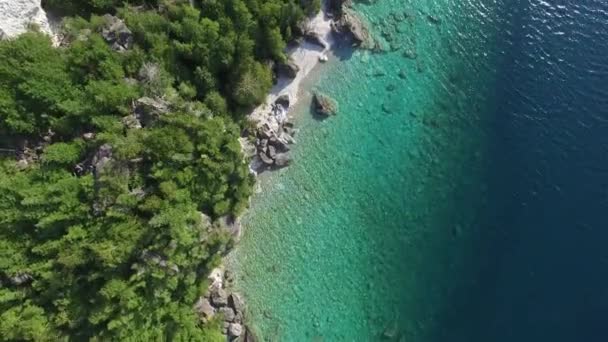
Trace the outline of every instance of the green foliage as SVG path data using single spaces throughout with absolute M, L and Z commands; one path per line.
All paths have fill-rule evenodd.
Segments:
M 19 162 L 11 155 L 0 155 L 0 335 L 2 340 L 181 341 L 221 341 L 220 322 L 201 323 L 191 307 L 206 286 L 207 272 L 218 263 L 231 242 L 227 233 L 220 228 L 205 226 L 201 212 L 213 218 L 239 214 L 246 208 L 253 182 L 238 142 L 242 110 L 260 104 L 273 82 L 267 59 L 282 60 L 285 43 L 306 11 L 293 0 L 201 0 L 190 6 L 187 1 L 132 1 L 114 0 L 48 0 L 45 5 L 59 13 L 79 14 L 88 19 L 70 18 L 64 22 L 68 45 L 54 49 L 49 38 L 34 31 L 0 43 L 0 148 L 18 151 Z M 96 15 L 108 11 L 121 17 L 134 34 L 134 48 L 121 52 L 113 51 L 100 35 L 105 19 Z M 136 105 L 144 95 L 149 101 Z
M 272 76 L 270 68 L 257 62 L 254 62 L 252 67 L 243 74 L 234 89 L 233 99 L 239 104 L 246 107 L 250 107 L 263 101 L 266 95 L 272 86 Z

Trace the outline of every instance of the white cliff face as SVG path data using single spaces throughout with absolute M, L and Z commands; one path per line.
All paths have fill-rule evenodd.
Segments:
M 41 7 L 41 0 L 0 0 L 0 38 L 9 37 L 13 37 L 25 32 L 30 24 L 35 24 L 40 27 L 41 31 L 54 37 L 52 26 L 46 13 Z

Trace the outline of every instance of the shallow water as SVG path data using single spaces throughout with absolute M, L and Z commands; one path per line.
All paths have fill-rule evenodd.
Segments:
M 605 192 L 574 185 L 551 166 L 574 158 L 586 171 L 571 167 L 605 187 L 605 146 L 592 150 L 593 142 L 577 139 L 592 130 L 557 127 L 559 133 L 547 133 L 553 122 L 589 125 L 596 131 L 606 127 L 606 115 L 606 60 L 582 57 L 597 54 L 573 43 L 588 41 L 587 34 L 605 38 L 595 48 L 606 46 L 606 5 L 595 0 L 585 7 L 566 2 L 558 7 L 536 1 L 507 2 L 475 0 L 463 1 L 387 0 L 356 4 L 356 9 L 368 19 L 387 51 L 380 53 L 339 49 L 337 62 L 322 67 L 313 86 L 339 101 L 339 115 L 322 121 L 314 118 L 304 104 L 297 117 L 298 143 L 294 149 L 295 163 L 286 169 L 261 177 L 261 190 L 244 220 L 247 230 L 231 261 L 238 274 L 237 284 L 248 300 L 253 325 L 267 341 L 372 341 L 382 339 L 412 341 L 481 341 L 546 340 L 526 331 L 525 317 L 531 307 L 524 293 L 539 286 L 527 275 L 530 252 L 543 243 L 544 230 L 570 223 L 596 228 L 607 221 L 598 214 L 607 208 Z M 596 218 L 580 220 L 582 216 L 543 216 L 542 210 L 566 210 L 573 200 L 563 192 L 561 201 L 549 202 L 557 187 L 583 202 L 597 192 L 596 203 L 585 210 Z M 581 76 L 583 89 L 594 91 L 584 104 L 574 105 L 582 90 L 551 86 L 580 74 L 578 67 L 566 68 L 563 63 L 596 69 Z M 581 36 L 559 36 L 579 14 L 597 18 L 594 29 L 578 26 Z M 551 240 L 558 247 L 572 237 L 565 233 L 559 243 Z M 552 260 L 537 258 L 537 269 Z M 579 146 L 592 152 L 589 157 L 580 154 Z M 579 108 L 582 117 L 574 118 L 574 108 Z M 515 243 L 525 238 L 528 244 Z

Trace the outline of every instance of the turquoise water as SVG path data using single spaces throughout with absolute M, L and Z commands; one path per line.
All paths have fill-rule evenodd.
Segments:
M 487 85 L 493 82 L 497 35 L 493 2 L 444 0 L 430 1 L 385 0 L 356 5 L 356 9 L 372 23 L 375 33 L 387 51 L 380 53 L 339 49 L 337 60 L 321 67 L 311 85 L 334 97 L 340 105 L 338 116 L 321 121 L 312 116 L 304 98 L 295 122 L 300 129 L 294 151 L 295 164 L 286 169 L 262 176 L 251 209 L 244 219 L 246 231 L 230 262 L 237 273 L 237 286 L 247 297 L 252 325 L 266 341 L 372 341 L 382 339 L 412 341 L 444 341 L 456 331 L 468 329 L 458 310 L 466 306 L 465 294 L 475 288 L 476 279 L 484 267 L 482 240 L 490 239 L 493 232 L 487 229 L 488 215 L 488 144 L 492 94 Z

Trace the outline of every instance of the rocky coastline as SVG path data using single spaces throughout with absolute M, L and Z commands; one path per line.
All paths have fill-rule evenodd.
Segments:
M 329 53 L 338 41 L 347 41 L 353 46 L 366 49 L 375 49 L 377 45 L 372 36 L 365 21 L 352 10 L 350 0 L 328 0 L 322 2 L 322 10 L 302 24 L 302 36 L 288 52 L 288 61 L 274 66 L 276 82 L 265 102 L 252 111 L 249 118 L 255 128 L 245 133 L 240 142 L 245 156 L 250 160 L 250 170 L 255 175 L 268 170 L 276 170 L 287 166 L 293 161 L 289 155 L 290 145 L 296 143 L 295 136 L 298 130 L 290 119 L 290 109 L 297 102 L 301 83 L 317 64 L 327 62 Z M 312 97 L 312 105 L 316 114 L 322 118 L 337 114 L 337 105 L 334 100 L 323 94 L 315 92 Z
M 296 42 L 297 46 L 288 51 L 288 60 L 273 67 L 277 81 L 265 102 L 254 110 L 249 116 L 254 128 L 239 139 L 244 155 L 250 162 L 250 171 L 256 176 L 265 171 L 272 171 L 289 166 L 293 161 L 290 155 L 291 145 L 296 143 L 295 137 L 298 131 L 290 117 L 290 110 L 297 101 L 301 83 L 317 64 L 327 62 L 329 54 L 336 43 L 343 40 L 354 47 L 373 50 L 378 47 L 368 28 L 367 23 L 352 10 L 350 0 L 322 0 L 322 11 L 303 24 L 302 38 Z M 260 341 L 248 325 L 245 298 L 232 290 L 233 274 L 220 266 L 212 271 L 210 278 L 212 283 L 206 296 L 199 299 L 198 307 L 204 307 L 209 314 L 226 311 L 223 298 L 219 300 L 219 304 L 214 304 L 214 296 L 220 298 L 234 296 L 239 304 L 231 307 L 234 312 L 234 320 L 231 312 L 223 316 L 224 332 L 230 341 Z M 335 100 L 323 93 L 314 91 L 311 98 L 311 106 L 314 115 L 322 120 L 338 114 L 338 105 Z M 234 222 L 238 227 L 238 236 L 234 235 L 237 242 L 243 229 L 238 218 Z M 236 331 L 241 333 L 236 337 L 231 328 L 237 327 Z
M 285 62 L 273 66 L 277 81 L 266 101 L 248 116 L 254 128 L 240 139 L 242 150 L 250 162 L 250 170 L 256 175 L 263 171 L 280 169 L 289 166 L 292 161 L 290 154 L 291 146 L 296 143 L 295 137 L 298 131 L 289 119 L 289 111 L 297 100 L 301 82 L 318 63 L 325 62 L 335 42 L 339 39 L 348 39 L 353 45 L 365 48 L 373 47 L 373 41 L 365 23 L 349 9 L 350 0 L 328 0 L 323 2 L 321 11 L 302 25 L 301 37 L 288 52 L 289 58 Z M 219 318 L 228 341 L 250 342 L 259 340 L 247 325 L 247 310 L 243 296 L 232 290 L 234 275 L 220 266 L 212 271 L 209 277 L 210 284 L 207 293 L 199 298 L 193 306 L 203 322 Z M 31 23 L 36 24 L 44 32 L 52 36 L 57 46 L 60 42 L 50 20 L 40 5 L 40 0 L 17 0 L 10 6 L 0 4 L 0 28 L 0 39 L 7 39 L 26 31 Z M 169 105 L 158 99 L 143 97 L 135 102 L 133 114 L 123 118 L 125 126 L 141 128 L 149 118 L 169 110 Z M 106 15 L 102 35 L 105 41 L 116 51 L 128 50 L 132 44 L 132 34 L 123 21 L 111 15 Z M 322 93 L 314 93 L 313 106 L 320 117 L 327 117 L 337 114 L 337 103 Z M 91 167 L 101 171 L 105 162 L 111 158 L 112 152 L 110 146 L 102 146 L 89 165 L 77 165 L 76 173 Z M 224 217 L 216 222 L 238 242 L 242 229 L 238 218 Z M 21 163 L 27 165 L 35 155 L 25 147 L 19 158 Z M 84 133 L 83 140 L 91 139 L 94 133 Z M 209 217 L 203 217 L 203 221 L 211 225 Z

